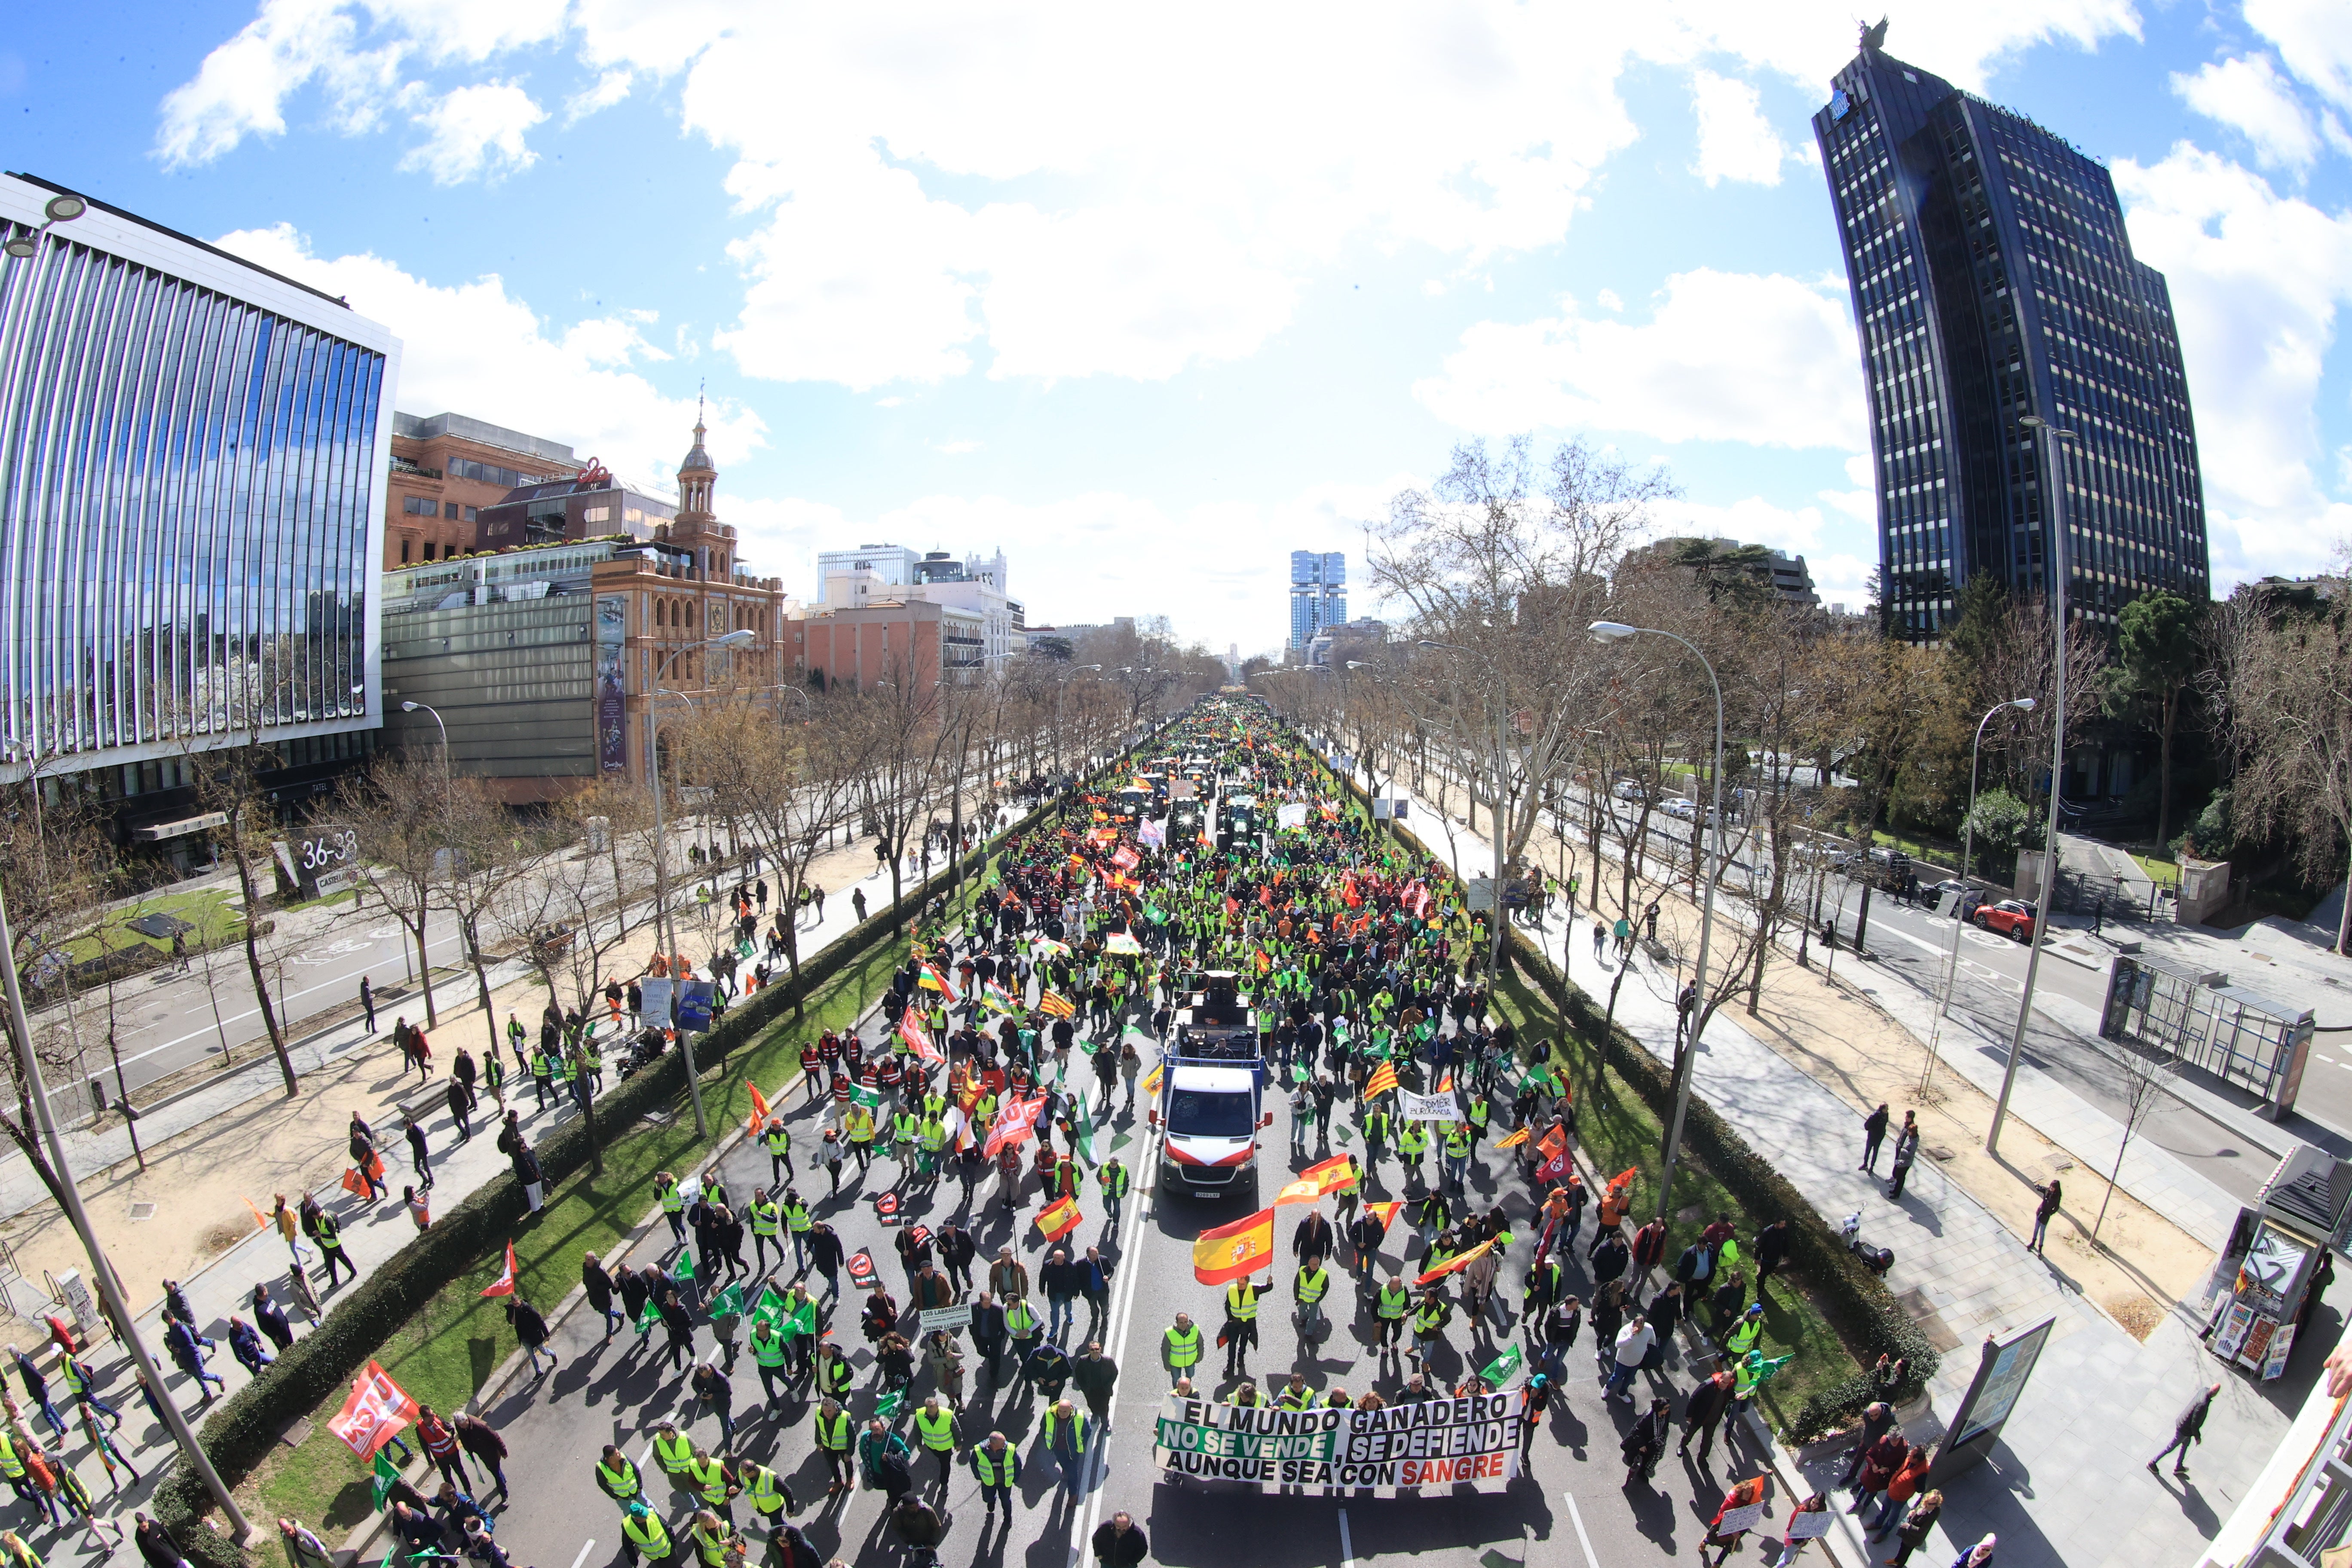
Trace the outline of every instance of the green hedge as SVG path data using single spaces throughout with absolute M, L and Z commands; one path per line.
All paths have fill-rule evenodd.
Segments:
M 406 1321 L 443 1289 L 499 1251 L 528 1216 L 524 1196 L 510 1172 L 502 1172 L 435 1220 L 435 1225 L 359 1280 L 317 1326 L 212 1414 L 201 1432 L 206 1453 L 232 1489 L 243 1482 L 290 1426 L 346 1388 L 383 1343 L 390 1326 Z M 701 1077 L 719 1071 L 793 1008 L 878 946 L 900 938 L 886 906 L 801 964 L 798 977 L 765 987 L 731 1008 L 701 1040 L 697 1054 Z M 248 1559 L 228 1539 L 202 1522 L 215 1507 L 209 1491 L 191 1464 L 181 1458 L 154 1492 L 151 1514 L 172 1529 L 196 1568 L 248 1568 Z M 594 1101 L 596 1144 L 608 1148 L 654 1112 L 672 1110 L 687 1091 L 683 1054 L 673 1050 Z M 552 1186 L 588 1165 L 591 1152 L 589 1122 L 572 1121 L 536 1147 L 546 1183 Z M 917 910 L 959 885 L 952 863 L 905 892 L 899 908 Z M 1013 823 L 1005 837 L 1024 833 L 1046 819 L 1055 807 L 1042 804 Z M 267 1544 L 272 1521 L 256 1520 L 257 1543 Z
M 1843 1244 L 1839 1235 L 1800 1192 L 1720 1117 L 1702 1097 L 1691 1096 L 1684 1122 L 1684 1151 L 1755 1214 L 1786 1215 L 1790 1221 L 1790 1258 L 1816 1287 L 1816 1304 L 1842 1342 L 1867 1366 L 1882 1352 L 1909 1362 L 1908 1375 L 1895 1392 L 1900 1401 L 1917 1396 L 1937 1370 L 1940 1355 L 1887 1289 Z M 1663 1122 L 1671 1117 L 1674 1098 L 1670 1066 L 1658 1061 L 1581 989 L 1568 980 L 1524 931 L 1507 925 L 1506 950 L 1515 969 L 1543 990 L 1565 1023 L 1588 1045 L 1599 1040 L 1601 1063 L 1628 1084 Z M 1807 1442 L 1856 1418 L 1874 1395 L 1866 1372 L 1812 1394 L 1790 1420 L 1787 1436 L 1793 1442 Z M 1409 828 L 1388 824 L 1399 839 L 1442 868 L 1444 863 Z M 1318 766 L 1360 803 L 1369 799 L 1353 779 L 1340 779 L 1318 759 Z

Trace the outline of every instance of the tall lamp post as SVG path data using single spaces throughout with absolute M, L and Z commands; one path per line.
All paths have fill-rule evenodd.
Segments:
M 2030 711 L 2037 705 L 2035 698 L 2026 697 L 1995 705 L 1981 717 L 1972 742 L 1969 807 L 1963 822 L 1963 853 L 1960 859 L 1958 879 L 1963 887 L 1954 901 L 1954 929 L 1942 994 L 1918 1086 L 1923 1091 L 1932 1077 L 1942 1023 L 1947 1016 L 1956 981 L 1957 959 L 1962 924 L 1960 900 L 1965 899 L 1972 855 L 1973 810 L 1978 792 L 1979 763 L 1982 737 L 1991 718 L 2008 710 Z
M 753 640 L 754 634 L 750 628 L 740 628 L 674 649 L 658 665 L 647 706 L 649 764 L 653 785 L 656 931 L 665 951 L 673 955 L 677 952 L 667 898 L 667 847 L 658 734 L 660 684 L 677 657 L 694 647 L 733 647 Z M 689 1031 L 682 1029 L 677 1033 L 686 1068 L 697 1135 L 707 1140 L 709 1129 Z M 673 984 L 682 984 L 682 977 L 673 976 Z
M 2069 561 L 2064 475 L 2060 465 L 2058 441 L 2077 439 L 2076 432 L 2055 426 L 2035 414 L 2021 417 L 2020 426 L 2042 440 L 2045 459 L 2041 466 L 2043 494 L 2047 497 L 2052 544 L 2046 557 L 2053 631 L 2053 738 L 2043 869 L 2033 921 L 2033 932 L 2019 1010 L 2000 1092 L 1985 1144 L 1988 1152 L 1995 1152 L 2026 1036 L 2046 932 L 2053 909 L 2059 847 L 2060 806 L 2066 743 L 2066 644 Z
M 425 711 L 432 717 L 438 730 L 444 763 L 445 788 L 452 783 L 449 744 L 446 726 L 437 710 L 431 705 L 413 700 L 404 700 L 401 706 L 404 712 Z
M 173 1399 L 165 1392 L 162 1373 L 142 1341 L 114 1268 L 92 1228 L 58 1130 L 25 1010 L 4 900 L 0 900 L 0 982 L 4 982 L 10 1024 L 33 1115 L 44 1142 L 67 1215 L 91 1264 L 93 1280 L 121 1340 L 148 1386 L 158 1394 L 156 1404 L 181 1452 L 194 1468 L 241 1544 L 251 1533 L 251 1526 Z M 88 211 L 88 202 L 77 195 L 58 193 L 44 204 L 44 222 L 29 234 L 13 234 L 0 247 L 10 262 L 33 259 L 43 252 L 48 231 L 58 224 L 76 220 Z
M 1722 790 L 1725 731 L 1724 706 L 1719 681 L 1710 661 L 1694 643 L 1674 632 L 1598 620 L 1588 628 L 1594 640 L 1612 644 L 1643 634 L 1665 637 L 1687 648 L 1707 672 L 1715 698 L 1716 719 L 1711 811 L 1705 836 L 1706 847 L 1701 930 L 1691 986 L 1693 1000 L 1689 1029 L 1684 1034 L 1675 1067 L 1675 1100 L 1664 1148 L 1657 1216 L 1664 1221 L 1670 1208 L 1671 1183 L 1678 1155 L 1701 1030 L 1706 1016 L 1706 989 L 1723 833 Z

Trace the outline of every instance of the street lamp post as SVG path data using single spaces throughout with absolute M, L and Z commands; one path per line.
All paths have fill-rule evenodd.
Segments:
M 1687 648 L 1707 671 L 1715 699 L 1716 719 L 1712 795 L 1702 910 L 1702 925 L 1690 990 L 1694 998 L 1687 1037 L 1681 1040 L 1675 1067 L 1675 1102 L 1664 1150 L 1657 1216 L 1664 1220 L 1670 1208 L 1671 1182 L 1678 1154 L 1700 1035 L 1706 1016 L 1706 989 L 1717 880 L 1721 862 L 1723 755 L 1725 741 L 1724 704 L 1719 681 L 1710 661 L 1695 644 L 1673 632 L 1597 620 L 1588 628 L 1596 641 L 1617 642 L 1643 633 L 1665 637 Z M 1675 1001 L 1679 1016 L 1680 994 Z
M 232 1527 L 231 1537 L 242 1543 L 252 1531 L 249 1524 L 174 1400 L 165 1389 L 163 1375 L 137 1331 L 133 1317 L 110 1261 L 93 1231 L 58 1130 L 25 1011 L 4 900 L 0 902 L 0 973 L 30 1106 L 43 1139 L 67 1214 L 92 1265 L 93 1279 L 114 1325 L 148 1387 L 157 1393 L 155 1402 L 183 1454 L 191 1461 Z
M 404 712 L 425 711 L 432 717 L 439 732 L 444 766 L 445 788 L 452 783 L 449 743 L 445 723 L 437 710 L 431 705 L 413 700 L 404 700 L 401 706 Z
M 2069 560 L 2064 476 L 2060 468 L 2058 440 L 2077 438 L 2076 434 L 2032 414 L 2021 417 L 2019 425 L 2043 438 L 2042 490 L 2048 499 L 2052 544 L 2046 556 L 2054 643 L 2053 685 L 2053 741 L 2043 868 L 2023 989 L 2001 1085 L 1985 1145 L 1989 1153 L 1995 1152 L 2025 1039 L 2047 928 L 2053 910 L 2059 848 L 2060 807 L 2066 741 L 2066 643 Z
M 674 649 L 658 665 L 647 703 L 649 765 L 653 786 L 656 931 L 665 950 L 675 958 L 677 953 L 667 898 L 667 848 L 658 739 L 658 703 L 662 691 L 659 684 L 679 655 L 694 647 L 733 647 L 752 640 L 755 633 L 745 627 Z M 697 1135 L 707 1140 L 709 1126 L 698 1083 L 698 1073 L 691 1045 L 691 1031 L 680 1029 L 677 1036 L 686 1068 Z M 673 975 L 673 985 L 681 985 L 684 977 Z
M 1970 784 L 1968 812 L 1963 820 L 1963 851 L 1959 867 L 1960 892 L 1955 897 L 1954 914 L 1955 923 L 1942 994 L 1918 1086 L 1924 1091 L 1933 1073 L 1942 1023 L 1947 1016 L 1956 980 L 1957 960 L 1962 921 L 1960 901 L 1965 899 L 1972 853 L 1973 808 L 1977 799 L 1979 753 L 1983 733 L 1991 718 L 2007 710 L 2031 711 L 2036 704 L 2035 698 L 2026 697 L 2000 703 L 1986 711 L 1977 726 L 1971 750 Z
M 163 1374 L 141 1338 L 114 1268 L 93 1231 L 59 1136 L 26 1015 L 5 903 L 0 899 L 0 969 L 9 1017 L 33 1114 L 46 1146 L 67 1215 L 91 1263 L 93 1280 L 135 1365 L 157 1396 L 155 1403 L 183 1455 L 191 1462 L 230 1525 L 232 1538 L 243 1545 L 252 1528 L 175 1402 L 164 1389 Z M 79 218 L 88 211 L 88 201 L 78 195 L 60 192 L 44 205 L 44 222 L 31 233 L 12 235 L 0 247 L 10 263 L 39 257 L 50 228 Z

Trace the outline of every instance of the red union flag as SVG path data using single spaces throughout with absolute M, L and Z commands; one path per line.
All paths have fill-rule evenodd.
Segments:
M 902 1015 L 898 1032 L 919 1059 L 933 1063 L 944 1062 L 945 1058 L 933 1044 L 916 1018 L 914 1012 L 910 1009 Z
M 1122 871 L 1132 871 L 1139 863 L 1139 856 L 1131 846 L 1122 846 L 1111 858 L 1111 863 Z
M 1041 1093 L 1028 1100 L 1014 1099 L 1009 1101 L 991 1127 L 983 1151 L 987 1156 L 993 1158 L 1005 1147 L 1021 1143 L 1032 1134 L 1034 1123 L 1046 1103 L 1046 1096 Z
M 371 1458 L 383 1444 L 416 1418 L 418 1405 L 372 1359 L 338 1414 L 327 1425 L 362 1460 Z

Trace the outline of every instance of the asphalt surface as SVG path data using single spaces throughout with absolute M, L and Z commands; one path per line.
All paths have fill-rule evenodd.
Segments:
M 1013 1379 L 1010 1355 L 994 1381 L 970 1352 L 960 1443 L 967 1447 L 1000 1429 L 1024 1454 L 1017 1517 L 986 1530 L 974 1478 L 960 1464 L 948 1486 L 945 1563 L 1075 1568 L 1097 1523 L 1125 1510 L 1150 1533 L 1153 1561 L 1174 1564 L 1327 1564 L 1336 1568 L 1405 1555 L 1460 1568 L 1543 1563 L 1590 1567 L 1674 1559 L 1696 1545 L 1726 1485 L 1756 1470 L 1763 1451 L 1743 1433 L 1736 1462 L 1721 1446 L 1706 1466 L 1665 1456 L 1654 1482 L 1628 1486 L 1617 1443 L 1636 1410 L 1601 1398 L 1590 1327 L 1568 1358 L 1569 1374 L 1525 1475 L 1497 1492 L 1409 1499 L 1281 1497 L 1217 1483 L 1170 1483 L 1150 1463 L 1153 1417 L 1172 1379 L 1159 1357 L 1162 1331 L 1182 1309 L 1213 1339 L 1223 1293 L 1193 1280 L 1189 1245 L 1201 1231 L 1242 1216 L 1244 1199 L 1209 1201 L 1154 1194 L 1151 1141 L 1138 1110 L 1119 1111 L 1097 1135 L 1098 1152 L 1121 1157 L 1137 1174 L 1121 1226 L 1108 1226 L 1090 1180 L 1080 1228 L 1056 1246 L 1097 1247 L 1116 1265 L 1108 1312 L 1081 1326 L 1122 1369 L 1108 1428 L 1074 1497 L 1038 1439 L 1043 1406 Z M 680 1542 L 694 1500 L 671 1489 L 648 1458 L 653 1425 L 667 1415 L 698 1441 L 717 1445 L 720 1424 L 694 1405 L 686 1377 L 628 1331 L 607 1340 L 602 1318 L 582 1307 L 557 1327 L 558 1368 L 542 1378 L 524 1372 L 482 1411 L 513 1449 L 499 1537 L 520 1565 L 579 1568 L 623 1561 L 619 1510 L 593 1484 L 593 1461 L 608 1441 L 636 1459 Z M 803 1506 L 797 1519 L 820 1553 L 861 1564 L 903 1561 L 904 1553 L 884 1524 L 880 1493 L 860 1490 L 831 1502 L 801 1389 L 766 1406 L 748 1349 L 732 1366 L 739 1451 L 776 1466 Z M 1298 1369 L 1315 1388 L 1402 1388 L 1397 1363 L 1378 1366 L 1370 1312 L 1335 1267 L 1328 1334 L 1302 1346 L 1289 1316 L 1291 1266 L 1287 1228 L 1276 1239 L 1285 1263 L 1259 1316 L 1262 1339 L 1246 1369 L 1260 1379 Z M 868 1249 L 893 1296 L 904 1301 L 907 1281 L 874 1202 L 899 1175 L 895 1163 L 879 1157 L 863 1176 L 849 1167 L 839 1197 L 822 1197 L 823 1179 L 799 1185 L 851 1252 Z M 1042 1207 L 1033 1177 L 1014 1215 L 982 1183 L 972 1228 L 982 1262 L 1008 1245 L 1035 1271 L 1050 1251 L 1031 1222 Z M 1287 1106 L 1278 1101 L 1257 1157 L 1261 1193 L 1271 1194 L 1283 1173 L 1361 1143 L 1345 1106 L 1334 1116 L 1335 1144 L 1291 1152 Z M 1488 1147 L 1473 1161 L 1472 1198 L 1525 1219 L 1534 1208 L 1509 1157 Z M 1456 1319 L 1431 1369 L 1447 1386 L 1488 1362 L 1511 1342 Z M 879 1390 L 853 1298 L 836 1305 L 830 1321 L 859 1374 L 849 1412 L 863 1425 Z M 960 1186 L 902 1189 L 903 1217 L 933 1226 L 960 1207 Z M 771 1179 L 765 1152 L 740 1146 L 720 1162 L 729 1190 L 740 1200 Z M 823 1111 L 795 1086 L 780 1096 L 799 1152 L 817 1142 Z M 1525 1224 L 1502 1271 L 1503 1298 L 1516 1313 L 1533 1244 Z M 1680 1401 L 1694 1382 L 1678 1344 L 1662 1372 L 1636 1382 Z M 675 1258 L 667 1226 L 655 1221 L 626 1258 L 634 1265 Z M 1383 1247 L 1380 1270 L 1423 1249 L 1402 1215 Z M 936 1461 L 918 1454 L 914 1475 L 924 1496 L 938 1498 Z M 1589 1301 L 1592 1286 L 1579 1250 L 1569 1261 L 1570 1288 Z M 1370 1198 L 1402 1195 L 1393 1163 L 1367 1186 Z M 930 1391 L 930 1374 L 919 1366 L 898 1426 Z M 1222 1373 L 1223 1352 L 1206 1346 L 1200 1373 Z M 1129 1029 L 1148 1064 L 1158 1051 L 1151 1036 Z M 695 1336 L 698 1356 L 715 1351 L 707 1326 Z M 1784 1521 L 1790 1500 L 1775 1494 L 1771 1519 Z

